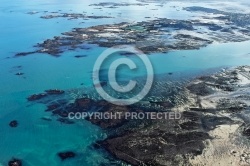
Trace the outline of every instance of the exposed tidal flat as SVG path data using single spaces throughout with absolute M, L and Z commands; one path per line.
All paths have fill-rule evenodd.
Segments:
M 1 31 L 1 59 L 0 64 L 1 86 L 0 90 L 1 122 L 0 163 L 7 166 L 9 162 L 22 161 L 22 165 L 90 165 L 112 164 L 121 165 L 120 159 L 135 165 L 139 162 L 149 163 L 168 164 L 192 163 L 214 161 L 219 162 L 222 158 L 211 159 L 212 156 L 220 156 L 203 143 L 210 140 L 214 146 L 218 147 L 220 154 L 230 154 L 224 159 L 231 162 L 242 161 L 242 164 L 248 164 L 248 151 L 241 152 L 247 144 L 248 126 L 248 94 L 242 92 L 248 92 L 246 81 L 248 68 L 236 68 L 236 74 L 223 71 L 221 77 L 213 73 L 223 67 L 249 65 L 249 28 L 229 19 L 241 16 L 241 12 L 248 16 L 248 10 L 238 2 L 222 2 L 223 8 L 216 2 L 205 4 L 198 2 L 188 2 L 184 3 L 167 1 L 163 3 L 148 1 L 141 4 L 137 1 L 126 3 L 108 3 L 80 1 L 64 2 L 58 1 L 54 2 L 44 1 L 40 2 L 18 1 L 13 4 L 6 1 L 1 8 L 0 16 L 7 22 L 0 25 Z M 183 109 L 182 105 L 186 103 L 193 103 L 187 107 L 183 121 L 175 122 L 145 122 L 145 126 L 133 122 L 123 127 L 124 121 L 115 121 L 111 123 L 99 121 L 67 121 L 65 107 L 69 110 L 73 109 L 79 105 L 88 109 L 92 106 L 105 106 L 105 110 L 111 112 L 117 109 L 127 111 L 132 108 L 115 108 L 108 103 L 99 101 L 94 94 L 88 93 L 89 87 L 93 87 L 91 75 L 93 65 L 96 59 L 106 48 L 115 44 L 117 32 L 116 25 L 125 25 L 117 30 L 134 31 L 130 34 L 132 38 L 142 33 L 146 40 L 154 38 L 160 41 L 148 50 L 140 48 L 147 53 L 155 68 L 155 72 L 161 79 L 155 83 L 155 90 L 141 103 L 133 108 L 168 110 L 178 104 L 178 109 Z M 224 148 L 225 144 L 215 139 L 217 135 L 221 136 L 225 142 L 229 142 L 227 134 L 231 134 L 235 130 L 237 135 L 230 145 L 231 149 Z M 38 43 L 38 50 L 46 49 L 45 40 L 49 49 L 53 43 L 56 49 L 56 57 L 48 56 L 47 51 L 38 54 L 37 49 L 32 47 Z M 68 36 L 74 44 L 74 35 L 84 37 L 84 42 L 71 48 L 72 44 L 68 44 Z M 203 8 L 187 8 L 185 7 L 201 6 L 212 9 L 217 8 L 216 14 L 207 13 Z M 34 99 L 33 94 L 37 95 L 46 93 L 46 97 L 33 101 L 28 101 L 29 96 Z M 57 94 L 47 94 L 46 90 L 55 90 L 60 88 L 65 93 Z M 24 52 L 33 52 L 33 55 L 17 57 L 14 56 Z M 157 22 L 169 29 L 163 29 L 162 34 L 160 27 L 152 27 Z M 190 161 L 183 157 L 187 154 L 198 156 Z M 210 77 L 200 78 L 194 82 L 194 78 L 203 75 L 213 75 Z M 166 36 L 170 44 L 176 43 L 171 47 L 161 44 L 166 42 Z M 133 59 L 133 55 L 123 54 L 116 57 L 127 56 Z M 176 134 L 172 134 L 172 127 L 177 127 Z M 182 140 L 186 145 L 179 144 L 175 140 Z M 129 36 L 124 35 L 122 41 L 127 41 Z M 237 149 L 237 143 L 242 145 L 242 141 L 244 146 Z M 169 89 L 174 89 L 173 94 L 169 95 Z M 229 83 L 221 81 L 228 77 Z M 171 130 L 166 132 L 164 125 Z M 91 28 L 100 30 L 90 32 Z M 203 93 L 197 95 L 196 89 Z M 196 140 L 195 145 L 189 140 Z M 166 147 L 166 152 L 159 147 Z M 132 154 L 139 152 L 139 157 Z M 178 34 L 172 34 L 175 29 Z M 157 50 L 158 46 L 164 50 Z M 190 38 L 190 43 L 185 42 Z M 161 156 L 162 153 L 169 157 Z M 138 37 L 134 39 L 144 40 Z M 142 71 L 139 75 L 144 76 Z M 234 116 L 243 117 L 238 119 Z M 215 102 L 209 104 L 210 100 Z

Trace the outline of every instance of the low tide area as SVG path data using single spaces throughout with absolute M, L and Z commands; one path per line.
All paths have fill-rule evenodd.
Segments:
M 116 165 L 212 165 L 219 162 L 222 166 L 229 165 L 250 164 L 248 150 L 250 143 L 249 115 L 250 97 L 249 91 L 250 80 L 250 3 L 246 1 L 208 1 L 185 1 L 137 0 L 106 2 L 101 0 L 45 1 L 40 0 L 36 1 L 20 0 L 13 2 L 3 0 L 0 7 L 0 16 L 3 21 L 0 25 L 0 147 L 0 166 L 43 166 L 47 165 L 56 166 L 93 166 Z M 99 56 L 103 54 L 107 49 L 121 46 L 128 45 L 140 50 L 151 62 L 153 69 L 154 81 L 150 92 L 138 103 L 128 106 L 116 106 L 103 100 L 101 96 L 94 90 L 96 86 L 93 81 L 94 66 Z M 85 112 L 89 112 L 98 110 L 105 112 L 120 111 L 124 113 L 131 111 L 139 112 L 156 111 L 181 112 L 183 119 L 179 121 L 133 120 L 125 121 L 121 120 L 107 121 L 86 119 L 78 120 L 69 120 L 67 116 L 71 110 Z M 147 67 L 138 61 L 136 73 L 125 69 L 122 74 L 118 76 L 121 82 L 133 79 L 143 83 Z M 113 55 L 113 61 L 124 58 L 137 62 L 138 57 L 132 53 L 120 52 Z M 111 88 L 106 80 L 109 63 L 101 69 L 104 77 L 100 85 L 105 86 L 105 90 L 109 92 Z M 120 94 L 114 94 L 118 99 Z M 214 151 L 211 147 L 219 149 Z M 223 141 L 228 142 L 228 146 Z

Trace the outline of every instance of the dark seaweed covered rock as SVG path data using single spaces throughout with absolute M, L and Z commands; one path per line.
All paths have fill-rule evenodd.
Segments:
M 162 132 L 156 129 L 153 131 L 145 134 L 139 133 L 129 133 L 123 136 L 119 136 L 107 139 L 98 143 L 106 149 L 112 154 L 116 157 L 123 160 L 128 162 L 133 165 L 138 165 L 142 164 L 149 165 L 165 165 L 156 159 L 161 157 L 167 162 L 173 164 L 176 162 L 176 155 L 185 155 L 190 154 L 197 155 L 202 153 L 202 151 L 205 147 L 203 141 L 211 137 L 206 133 L 200 132 L 190 132 L 177 134 L 175 133 L 170 133 L 158 134 Z
M 101 147 L 101 145 L 97 142 L 95 143 L 94 143 L 90 146 L 95 149 L 100 149 Z
M 18 122 L 15 120 L 14 120 L 10 122 L 9 125 L 10 127 L 14 127 L 13 128 L 18 126 Z
M 204 128 L 204 129 L 211 130 L 215 129 L 218 125 L 224 125 L 222 124 L 226 125 L 225 124 L 229 125 L 233 124 L 234 121 L 231 119 L 227 117 L 210 116 L 207 115 L 208 116 L 204 116 L 202 119 L 202 124 Z
M 24 52 L 18 53 L 14 56 L 24 56 L 36 53 L 35 51 L 33 52 Z
M 78 98 L 80 99 L 76 99 L 74 105 L 77 109 L 78 107 L 78 110 L 82 110 L 79 112 L 87 111 L 93 106 L 95 102 L 91 99 L 87 98 Z
M 27 98 L 30 102 L 31 101 L 39 100 L 48 96 L 49 95 L 59 95 L 64 93 L 64 91 L 62 90 L 55 89 L 51 89 L 49 90 L 45 90 L 45 93 L 36 94 L 32 95 Z
M 209 95 L 213 93 L 212 89 L 205 84 L 204 82 L 199 82 L 201 83 L 192 84 L 187 86 L 187 89 L 192 93 L 197 95 L 204 96 Z
M 250 124 L 248 124 L 244 123 L 241 127 L 242 134 L 248 138 L 249 140 L 250 138 Z
M 102 141 L 97 141 L 97 148 L 103 147 L 104 148 L 115 157 L 125 161 L 133 165 L 138 165 L 142 164 L 149 165 L 177 165 L 180 163 L 184 163 L 184 165 L 188 165 L 187 156 L 193 156 L 200 155 L 205 147 L 204 141 L 211 138 L 207 132 L 203 131 L 203 126 L 201 122 L 202 115 L 199 113 L 188 111 L 182 113 L 182 120 L 154 120 L 150 123 L 148 123 L 148 120 L 142 121 L 139 126 L 145 126 L 141 128 L 136 125 L 138 128 L 133 129 L 129 129 L 129 126 L 133 125 L 133 121 L 129 121 L 125 124 L 122 125 L 128 127 L 119 127 L 118 130 L 120 132 L 110 136 L 106 139 Z M 113 129 L 117 129 L 116 125 Z M 120 130 L 125 130 L 121 133 Z M 177 156 L 181 158 L 175 157 Z
M 226 71 L 220 72 L 220 73 L 209 76 L 205 76 L 199 77 L 196 81 L 191 83 L 186 87 L 191 93 L 201 96 L 206 96 L 212 94 L 218 90 L 222 90 L 227 92 L 231 92 L 237 90 L 238 88 L 238 83 L 239 79 L 238 76 L 240 68 L 239 68 L 236 70 L 230 71 L 232 70 Z M 246 72 L 243 68 L 242 71 L 239 73 L 243 72 Z
M 182 115 L 185 119 L 186 118 L 191 121 L 197 121 L 201 118 L 200 117 L 199 113 L 195 112 L 188 111 L 184 111 Z
M 227 99 L 228 98 L 224 98 L 219 100 L 217 108 L 221 110 L 222 110 L 232 113 L 236 113 L 241 111 L 247 108 L 247 105 L 244 103 L 240 101 Z
M 58 156 L 62 159 L 60 160 L 70 159 L 68 158 L 73 158 L 77 155 L 73 152 L 69 151 L 65 152 L 62 152 L 58 153 Z
M 62 94 L 65 92 L 62 90 L 55 89 L 51 89 L 49 90 L 45 90 L 46 93 L 50 95 L 55 95 L 53 94 L 57 95 Z
M 51 111 L 56 109 L 60 107 L 60 104 L 56 103 L 52 103 L 48 105 L 47 106 L 46 112 L 47 111 Z
M 243 136 L 244 135 L 248 137 L 250 137 L 250 128 L 245 128 L 243 132 Z
M 13 158 L 12 160 L 8 162 L 8 166 L 22 166 L 22 161 L 18 159 Z
M 63 109 L 57 109 L 51 112 L 55 115 L 58 115 L 63 118 L 64 118 L 68 117 L 68 113 L 69 115 L 68 111 L 67 111 Z
M 189 130 L 195 130 L 200 128 L 201 124 L 196 122 L 190 121 L 186 121 L 188 122 L 181 123 L 180 126 L 182 129 Z
M 86 119 L 90 121 L 92 123 L 99 126 L 104 129 L 118 127 L 124 124 L 124 123 L 128 121 L 125 118 L 125 113 L 127 112 L 131 112 L 130 107 L 126 106 L 120 106 L 114 105 L 109 103 L 108 105 L 104 105 L 103 107 L 98 107 L 100 110 L 100 112 L 110 113 L 108 114 L 113 115 L 111 114 L 115 115 L 116 113 L 120 113 L 120 117 L 117 116 L 116 118 L 106 118 L 108 119 L 102 118 L 93 118 L 87 117 Z M 97 102 L 99 106 L 103 104 L 104 104 L 102 100 L 101 103 L 99 103 Z
M 94 100 L 87 98 L 82 98 L 76 99 L 74 103 L 69 103 L 69 101 L 62 99 L 54 100 L 57 95 L 64 93 L 64 91 L 58 90 L 49 90 L 43 97 L 51 95 L 49 99 L 42 102 L 47 105 L 47 109 L 44 111 L 51 111 L 52 115 L 57 116 L 58 119 L 56 120 L 58 121 L 65 124 L 74 124 L 74 121 L 67 119 L 70 112 L 71 113 L 84 112 L 91 111 L 91 109 L 95 108 L 100 109 L 104 107 L 101 105 L 96 104 Z M 30 100 L 32 101 L 36 99 L 37 100 L 41 99 L 43 96 L 41 97 L 37 95 L 32 95 Z
M 28 97 L 28 101 L 32 101 L 39 100 L 47 96 L 47 94 L 43 93 L 39 94 L 35 94 Z

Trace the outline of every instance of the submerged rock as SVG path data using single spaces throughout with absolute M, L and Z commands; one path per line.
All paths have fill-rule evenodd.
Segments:
M 58 115 L 63 118 L 67 118 L 68 116 L 68 111 L 67 111 L 63 109 L 57 109 L 52 112 L 52 113 Z
M 55 89 L 51 89 L 49 90 L 45 90 L 45 93 L 36 94 L 32 95 L 27 98 L 29 100 L 27 101 L 32 101 L 39 100 L 46 97 L 50 95 L 60 95 L 64 93 L 66 91 Z
M 80 58 L 87 57 L 87 55 L 77 55 L 73 57 L 77 58 Z
M 58 153 L 58 156 L 62 159 L 60 160 L 70 159 L 68 158 L 73 158 L 77 155 L 73 152 L 69 151 L 65 152 L 62 152 Z
M 49 117 L 43 117 L 40 119 L 47 121 L 51 121 L 53 120 Z
M 55 95 L 53 94 L 57 95 L 62 94 L 65 92 L 63 90 L 53 89 L 49 90 L 45 90 L 46 93 L 50 95 Z
M 32 52 L 24 52 L 18 53 L 14 56 L 24 56 L 36 53 L 36 51 Z
M 43 93 L 39 94 L 36 94 L 32 95 L 27 98 L 29 100 L 27 101 L 32 101 L 39 100 L 47 96 L 47 94 Z
M 56 103 L 52 103 L 48 105 L 47 106 L 46 112 L 47 111 L 51 111 L 56 109 L 60 107 L 60 104 Z
M 130 52 L 120 52 L 122 53 L 118 53 L 123 56 L 127 56 L 136 55 L 134 53 Z
M 20 76 L 25 74 L 23 73 L 19 72 L 14 75 Z
M 22 166 L 22 161 L 18 159 L 13 158 L 12 160 L 8 162 L 8 166 Z
M 13 128 L 18 126 L 18 122 L 15 120 L 14 120 L 10 122 L 9 125 L 10 127 L 14 127 Z
M 72 121 L 68 119 L 62 118 L 58 118 L 57 121 L 58 121 L 65 124 L 74 124 L 74 121 Z

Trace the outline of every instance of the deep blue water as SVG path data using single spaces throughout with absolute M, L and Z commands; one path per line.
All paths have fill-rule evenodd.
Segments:
M 59 35 L 63 32 L 68 31 L 76 27 L 87 27 L 95 25 L 127 21 L 131 22 L 145 20 L 145 16 L 152 16 L 182 19 L 193 17 L 195 14 L 182 11 L 177 12 L 175 8 L 171 8 L 172 5 L 181 6 L 186 5 L 180 2 L 176 2 L 166 3 L 163 8 L 159 7 L 159 10 L 153 13 L 147 12 L 150 9 L 157 8 L 153 2 L 148 8 L 135 6 L 131 7 L 122 7 L 115 9 L 103 9 L 103 11 L 97 10 L 89 6 L 94 1 L 78 0 L 69 1 L 63 0 L 46 1 L 38 0 L 34 1 L 24 0 L 19 0 L 12 2 L 5 0 L 1 0 L 0 15 L 1 20 L 0 27 L 0 116 L 0 165 L 6 165 L 8 161 L 13 157 L 21 158 L 24 162 L 24 166 L 64 165 L 71 166 L 92 166 L 106 161 L 105 156 L 100 152 L 93 150 L 88 147 L 96 140 L 105 138 L 105 134 L 102 130 L 86 121 L 81 121 L 74 125 L 68 125 L 62 124 L 54 120 L 51 122 L 43 121 L 39 118 L 46 116 L 50 116 L 50 113 L 45 113 L 45 105 L 28 103 L 26 99 L 29 95 L 53 88 L 66 89 L 80 88 L 82 82 L 87 87 L 92 85 L 91 72 L 96 59 L 105 49 L 92 45 L 91 49 L 83 52 L 77 51 L 67 52 L 58 58 L 43 54 L 34 54 L 29 56 L 16 58 L 14 57 L 15 53 L 25 51 L 33 51 L 33 45 L 46 39 Z M 250 65 L 250 41 L 238 43 L 214 44 L 200 50 L 184 51 L 177 51 L 166 54 L 159 53 L 150 55 L 149 56 L 155 70 L 155 74 L 159 74 L 171 72 L 176 73 L 193 73 L 210 69 L 228 66 L 245 65 Z M 69 20 L 60 18 L 48 20 L 40 19 L 41 13 L 30 15 L 26 12 L 35 11 L 42 12 L 47 10 L 51 12 L 61 10 L 64 12 L 87 12 L 90 16 L 92 12 L 96 15 L 113 15 L 114 19 L 84 20 L 85 23 L 80 24 L 83 20 Z M 56 153 L 62 151 L 71 149 L 75 151 L 79 154 L 77 158 L 67 161 L 61 162 Z M 20 122 L 18 128 L 11 128 L 7 125 L 12 119 L 16 119 Z M 80 54 L 88 55 L 87 57 L 78 59 L 73 57 Z M 23 76 L 16 76 L 17 71 L 25 73 Z M 16 66 L 22 66 L 20 70 Z M 99 0 L 94 3 L 102 1 Z

